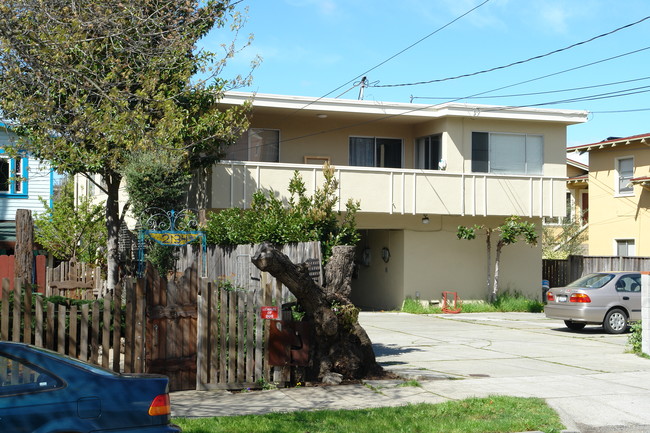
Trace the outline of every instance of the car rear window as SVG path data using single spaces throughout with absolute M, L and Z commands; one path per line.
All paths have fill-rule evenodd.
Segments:
M 64 355 L 58 353 L 44 348 L 33 347 L 33 349 L 44 353 L 53 358 L 65 361 L 66 363 L 71 364 L 79 368 L 98 374 L 106 376 L 118 376 L 121 374 L 108 369 L 104 368 L 100 366 L 93 365 L 71 357 Z
M 0 397 L 4 396 L 43 391 L 61 387 L 63 385 L 62 381 L 52 374 L 38 367 L 4 354 L 0 352 Z
M 592 273 L 594 274 L 589 274 L 569 284 L 567 287 L 597 288 L 601 288 L 602 287 L 614 278 L 615 275 L 610 273 Z

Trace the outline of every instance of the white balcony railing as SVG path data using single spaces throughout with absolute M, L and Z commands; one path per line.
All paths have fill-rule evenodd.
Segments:
M 361 212 L 396 214 L 427 214 L 489 216 L 555 217 L 565 215 L 565 177 L 454 173 L 443 171 L 336 166 L 335 175 L 339 182 L 339 210 L 344 210 L 346 201 L 350 198 L 361 201 Z M 312 191 L 323 183 L 322 167 L 315 165 L 227 161 L 217 164 L 213 169 L 211 203 L 210 208 L 250 207 L 253 193 L 259 189 L 270 191 L 283 198 L 288 198 L 287 188 L 295 170 L 300 172 L 308 190 Z

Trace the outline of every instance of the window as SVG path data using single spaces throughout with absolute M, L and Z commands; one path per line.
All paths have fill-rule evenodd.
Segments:
M 528 174 L 541 175 L 543 171 L 543 137 L 539 135 L 498 133 L 472 132 L 472 171 L 502 174 Z
M 615 289 L 619 292 L 640 292 L 641 288 L 641 274 L 629 274 L 621 277 L 616 283 Z
M 0 192 L 9 192 L 10 188 L 10 181 L 9 183 L 10 175 L 10 160 L 7 158 L 0 157 Z
M 635 256 L 635 241 L 632 239 L 620 239 L 616 241 L 616 256 Z
M 620 158 L 616 160 L 617 172 L 617 181 L 616 190 L 618 195 L 633 195 L 633 186 L 630 182 L 633 177 L 634 165 L 634 160 L 631 156 L 626 158 Z
M 350 137 L 349 142 L 349 165 L 354 166 L 381 167 L 398 168 L 402 168 L 402 140 L 389 138 L 363 137 Z
M 0 194 L 25 194 L 25 183 L 27 176 L 27 169 L 25 161 L 25 158 L 17 158 L 13 159 L 1 154 L 3 150 L 0 150 Z
M 268 129 L 251 128 L 244 133 L 236 143 L 228 148 L 226 154 L 225 159 L 229 160 L 267 162 L 279 162 L 279 152 L 280 130 Z
M 6 355 L 0 354 L 0 384 L 0 396 L 38 392 L 62 386 L 62 382 L 52 375 L 44 371 L 39 368 L 12 358 Z
M 429 170 L 438 170 L 441 157 L 441 135 L 439 134 L 419 138 L 416 140 L 415 151 L 415 168 Z

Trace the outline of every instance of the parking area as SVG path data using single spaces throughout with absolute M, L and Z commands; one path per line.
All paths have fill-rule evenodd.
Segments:
M 226 391 L 182 391 L 172 393 L 172 415 L 193 417 L 256 414 L 280 411 L 365 408 L 402 405 L 412 403 L 433 403 L 494 395 L 543 398 L 559 413 L 569 432 L 594 433 L 650 433 L 650 360 L 625 352 L 628 334 L 612 335 L 597 327 L 588 327 L 579 332 L 570 332 L 561 321 L 548 319 L 543 314 L 521 313 L 485 313 L 433 315 L 429 316 L 387 312 L 361 312 L 360 321 L 371 339 L 379 362 L 387 369 L 394 371 L 404 378 L 418 380 L 420 387 L 399 387 L 400 381 L 374 381 L 353 385 L 287 388 L 247 393 L 230 393 Z
M 608 335 L 602 328 L 591 326 L 579 332 L 568 331 L 562 321 L 547 319 L 543 314 L 525 313 L 490 313 L 422 316 L 399 313 L 363 313 L 360 320 L 374 344 L 379 362 L 387 368 L 422 380 L 424 389 L 446 399 L 456 399 L 494 394 L 544 398 L 558 411 L 570 430 L 583 432 L 628 431 L 650 431 L 650 361 L 627 352 L 627 335 Z M 455 378 L 465 380 L 424 380 Z

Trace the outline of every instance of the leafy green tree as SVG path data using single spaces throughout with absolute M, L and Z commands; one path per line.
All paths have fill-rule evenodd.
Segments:
M 170 153 L 159 149 L 155 150 L 136 152 L 133 156 L 125 165 L 122 171 L 126 184 L 126 188 L 131 205 L 131 211 L 137 221 L 145 221 L 154 212 L 175 210 L 179 211 L 184 209 L 186 192 L 192 177 L 189 171 L 183 164 L 182 156 L 177 153 Z M 174 267 L 176 247 L 166 246 L 150 241 L 146 247 L 146 258 L 158 271 L 161 276 L 165 276 Z
M 225 48 L 223 56 L 197 49 L 197 42 L 215 26 L 237 33 L 243 23 L 235 0 L 90 0 L 79 2 L 64 0 L 3 0 L 0 5 L 0 108 L 5 119 L 14 124 L 24 139 L 15 148 L 26 150 L 41 160 L 47 160 L 61 173 L 85 175 L 95 183 L 95 174 L 102 175 L 96 186 L 106 194 L 108 288 L 114 287 L 118 277 L 118 233 L 127 208 L 119 209 L 122 169 L 133 153 L 157 149 L 181 155 L 184 168 L 209 166 L 219 159 L 222 147 L 235 141 L 248 124 L 246 116 L 249 105 L 227 108 L 217 106 L 225 91 L 248 83 L 251 76 L 226 79 L 220 76 L 227 61 L 238 52 L 234 42 Z
M 457 230 L 457 235 L 458 239 L 474 240 L 478 231 L 484 231 L 486 237 L 487 255 L 487 264 L 488 274 L 487 278 L 488 298 L 489 302 L 496 302 L 499 289 L 499 273 L 502 248 L 507 245 L 511 245 L 521 240 L 530 245 L 536 245 L 538 237 L 534 223 L 523 221 L 517 216 L 511 216 L 506 218 L 503 224 L 495 228 L 487 227 L 483 225 L 476 225 L 472 227 L 459 226 Z M 491 238 L 494 233 L 498 233 L 499 237 L 496 246 L 496 254 L 494 268 L 494 282 L 491 288 Z
M 288 188 L 290 195 L 287 205 L 280 199 L 271 193 L 266 194 L 260 190 L 254 193 L 251 208 L 246 210 L 233 208 L 209 215 L 206 225 L 208 243 L 223 245 L 250 244 L 268 242 L 278 245 L 293 242 L 320 241 L 322 246 L 324 261 L 331 256 L 332 248 L 337 245 L 354 245 L 359 242 L 360 235 L 356 228 L 355 216 L 360 206 L 358 202 L 347 200 L 345 213 L 336 212 L 338 182 L 335 177 L 333 167 L 325 166 L 323 170 L 325 181 L 310 197 L 307 193 L 305 185 L 298 171 L 295 171 Z
M 46 199 L 40 199 L 45 209 L 43 213 L 36 213 L 34 218 L 35 228 L 35 240 L 40 244 L 56 258 L 62 260 L 70 260 L 74 258 L 82 262 L 103 264 L 105 256 L 97 252 L 106 245 L 106 228 L 104 220 L 104 208 L 103 203 L 92 203 L 88 197 L 80 197 L 79 202 L 75 206 L 74 189 L 74 182 L 68 178 L 63 184 L 51 207 Z

